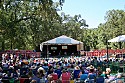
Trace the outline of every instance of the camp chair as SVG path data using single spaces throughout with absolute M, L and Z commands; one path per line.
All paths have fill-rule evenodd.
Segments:
M 74 70 L 74 75 L 73 73 L 74 79 L 80 78 L 79 77 L 80 70 Z
M 15 81 L 15 79 L 11 78 L 13 79 L 9 79 L 9 81 L 10 83 L 14 83 Z
M 70 83 L 70 79 L 71 77 L 70 73 L 69 73 L 65 72 L 67 73 L 62 73 L 62 83 Z
M 19 78 L 20 83 L 25 83 L 23 82 L 29 78 Z
M 97 78 L 96 79 L 96 83 L 104 83 L 105 80 L 103 76 L 102 78 L 101 76 Z
M 53 78 L 53 80 L 57 80 L 58 79 L 58 75 L 56 73 L 52 73 L 54 74 L 51 74 Z

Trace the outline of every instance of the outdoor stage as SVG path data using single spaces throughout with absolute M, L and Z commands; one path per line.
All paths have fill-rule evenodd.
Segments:
M 63 35 L 61 36 L 60 36 L 56 38 L 43 42 L 40 44 L 40 50 L 44 53 L 42 54 L 47 56 L 45 57 L 53 56 L 70 55 L 75 54 L 73 55 L 80 54 L 80 52 L 79 54 L 80 50 L 83 50 L 83 42 L 76 40 L 72 38 L 68 37 L 64 35 Z
M 77 45 L 47 45 L 49 46 L 45 45 L 43 47 L 43 52 L 47 53 L 47 49 L 48 47 L 49 56 L 55 56 L 68 55 L 75 54 L 73 55 L 78 54 L 77 47 Z

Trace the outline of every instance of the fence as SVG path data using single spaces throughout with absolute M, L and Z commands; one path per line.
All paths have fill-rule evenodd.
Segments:
M 40 58 L 41 54 L 41 52 L 35 52 L 31 50 L 15 50 L 17 51 L 13 50 L 7 50 L 3 52 L 0 52 L 0 56 L 1 55 L 4 53 L 13 54 L 17 55 L 17 56 L 21 54 L 22 55 L 35 56 L 36 58 Z
M 107 50 L 105 49 L 101 49 L 103 50 L 99 50 L 87 51 L 81 51 L 80 53 L 81 55 L 92 56 L 103 56 L 107 54 Z M 125 53 L 125 49 L 108 49 L 108 54 L 124 54 Z

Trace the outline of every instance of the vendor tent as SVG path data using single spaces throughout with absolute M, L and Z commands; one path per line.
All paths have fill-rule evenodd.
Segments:
M 40 49 L 42 52 L 43 46 L 44 45 L 77 45 L 77 49 L 80 50 L 83 50 L 83 42 L 76 40 L 72 38 L 68 37 L 64 35 L 60 36 L 51 40 L 46 41 L 40 44 Z M 79 48 L 80 49 L 78 49 L 78 48 Z
M 107 41 L 109 42 L 125 42 L 125 35 L 121 35 L 119 36 L 114 38 L 110 40 Z
M 121 42 L 125 42 L 125 35 L 122 35 L 118 36 L 110 40 L 107 41 L 110 42 L 120 42 L 120 50 L 122 47 L 121 48 L 122 44 Z

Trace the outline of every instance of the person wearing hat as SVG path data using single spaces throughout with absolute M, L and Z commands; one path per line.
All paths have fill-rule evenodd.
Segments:
M 89 68 L 89 74 L 88 75 L 89 81 L 94 82 L 96 78 L 96 73 L 94 71 L 95 67 L 94 69 L 94 66 L 90 65 Z
M 76 66 L 74 71 L 73 74 L 74 79 L 77 79 L 78 78 L 80 73 L 80 69 L 79 66 Z
M 93 67 L 95 66 L 91 65 L 89 67 L 90 72 L 93 73 L 95 68 Z

